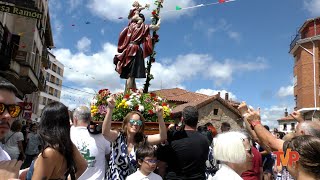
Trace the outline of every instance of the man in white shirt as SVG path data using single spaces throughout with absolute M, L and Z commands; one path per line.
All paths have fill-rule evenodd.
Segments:
M 14 118 L 18 117 L 21 111 L 21 107 L 16 104 L 16 95 L 18 91 L 15 86 L 6 80 L 4 78 L 0 77 L 0 139 L 3 139 L 10 129 L 11 126 L 14 120 Z M 0 146 L 0 161 L 6 161 L 11 159 L 7 152 L 6 152 L 1 148 L 4 148 Z
M 78 180 L 90 180 L 88 179 L 97 180 L 103 180 L 105 177 L 105 166 L 106 160 L 105 155 L 110 153 L 110 142 L 105 139 L 102 134 L 90 134 L 87 128 L 90 124 L 91 118 L 91 113 L 89 107 L 82 106 L 75 109 L 73 113 L 73 122 L 74 126 L 71 130 L 71 139 L 86 160 L 88 164 L 88 168 L 82 175 Z

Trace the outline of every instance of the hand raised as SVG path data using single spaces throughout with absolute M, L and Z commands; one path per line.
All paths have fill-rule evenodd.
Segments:
M 243 101 L 239 106 L 238 109 L 240 112 L 242 117 L 243 116 L 244 117 L 248 112 L 248 108 L 247 104 Z
M 303 122 L 304 120 L 301 113 L 298 111 L 295 111 L 289 115 L 291 116 L 299 122 Z
M 114 108 L 116 103 L 115 99 L 115 95 L 112 95 L 107 99 L 108 107 L 112 109 Z
M 163 117 L 163 111 L 164 113 L 163 108 L 163 107 L 158 105 L 158 103 L 153 105 L 156 113 L 158 117 Z

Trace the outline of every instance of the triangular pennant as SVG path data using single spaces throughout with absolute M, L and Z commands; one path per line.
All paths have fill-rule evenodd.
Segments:
M 180 6 L 176 6 L 176 10 L 181 10 L 182 8 Z
M 225 3 L 225 0 L 219 0 L 219 3 Z

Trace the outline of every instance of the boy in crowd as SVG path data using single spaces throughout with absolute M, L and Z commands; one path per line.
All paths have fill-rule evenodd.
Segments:
M 162 180 L 161 176 L 158 175 L 153 172 L 156 169 L 157 165 L 156 150 L 150 145 L 146 145 L 137 149 L 136 154 L 136 158 L 138 162 L 139 169 L 134 173 L 127 177 L 126 180 L 140 180 L 144 179 L 155 180 Z

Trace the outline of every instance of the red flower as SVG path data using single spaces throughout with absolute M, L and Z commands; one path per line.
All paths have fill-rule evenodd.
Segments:
M 129 99 L 130 95 L 131 94 L 128 94 L 124 95 L 125 100 L 126 99 Z
M 153 12 L 152 10 L 152 15 L 156 15 L 157 13 L 155 9 Z
M 135 106 L 134 110 L 137 111 L 139 110 L 139 106 L 137 106 L 139 105 Z
M 163 106 L 167 106 L 167 103 L 163 102 L 162 105 Z
M 154 113 L 153 110 L 148 110 L 148 114 L 151 115 L 155 114 Z
M 152 97 L 156 97 L 156 94 L 154 93 L 150 93 L 151 98 Z
M 104 91 L 108 91 L 108 89 L 101 89 L 101 91 L 100 89 L 98 93 L 100 94 Z

